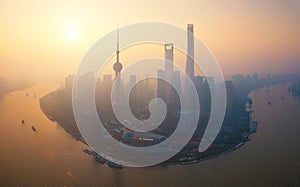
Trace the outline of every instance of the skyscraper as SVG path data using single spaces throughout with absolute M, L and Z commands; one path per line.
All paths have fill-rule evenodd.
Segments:
M 168 75 L 168 73 L 172 74 L 171 73 L 173 70 L 173 61 L 174 57 L 173 56 L 173 44 L 171 43 L 167 43 L 169 44 L 165 44 L 165 69 Z
M 169 43 L 164 45 L 165 53 L 165 69 L 163 70 L 158 70 L 157 73 L 158 80 L 157 81 L 157 97 L 163 99 L 166 104 L 167 110 L 167 114 L 165 120 L 165 124 L 161 127 L 161 131 L 167 134 L 168 134 L 173 131 L 176 127 L 177 122 L 176 113 L 180 107 L 180 101 L 179 96 L 181 93 L 181 89 L 180 72 L 178 71 L 174 71 L 174 47 L 172 43 Z M 161 107 L 157 107 L 157 111 L 160 111 Z M 176 92 L 175 88 L 179 89 Z
M 137 106 L 137 100 L 138 92 L 136 87 L 135 87 L 137 83 L 137 76 L 135 75 L 130 75 L 129 81 L 126 88 L 126 93 L 129 93 L 129 102 L 131 106 Z M 130 89 L 131 87 L 131 91 Z M 124 99 L 126 99 L 125 97 Z
M 75 77 L 74 75 L 70 75 L 66 77 L 65 80 L 65 89 L 67 93 L 68 98 L 69 97 L 73 96 L 72 95 L 73 84 Z M 1 78 L 0 80 L 0 86 L 1 84 Z
M 165 44 L 165 76 L 166 80 L 170 81 L 170 82 L 172 81 L 173 69 L 173 58 L 174 60 L 173 51 L 173 44 L 171 43 L 167 44 Z M 172 101 L 172 88 L 169 84 L 165 84 L 165 93 L 167 103 Z
M 169 44 L 165 44 L 165 70 L 158 70 L 158 80 L 159 78 L 157 85 L 157 96 L 163 99 L 167 102 L 175 104 L 174 103 L 176 99 L 177 94 L 173 87 L 171 85 L 176 86 L 179 90 L 177 91 L 181 92 L 180 78 L 180 74 L 179 71 L 174 71 L 174 48 L 172 43 L 167 43 Z
M 188 76 L 193 80 L 194 76 L 194 33 L 193 24 L 188 24 L 187 27 L 187 54 L 186 65 L 186 69 L 185 69 Z
M 161 98 L 161 99 L 165 100 L 165 82 L 163 81 L 165 78 L 165 71 L 163 70 L 158 70 L 157 73 L 158 80 L 157 85 L 157 97 Z

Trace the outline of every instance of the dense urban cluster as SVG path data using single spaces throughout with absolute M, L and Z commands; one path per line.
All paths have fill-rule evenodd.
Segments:
M 189 90 L 185 87 L 184 80 L 178 71 L 174 70 L 173 64 L 174 58 L 173 52 L 174 48 L 172 42 L 164 45 L 165 55 L 165 69 L 159 69 L 157 72 L 157 78 L 150 78 L 137 82 L 137 75 L 132 75 L 126 80 L 121 77 L 122 65 L 119 60 L 119 50 L 117 46 L 116 55 L 116 62 L 113 66 L 115 73 L 115 77 L 107 74 L 102 77 L 97 78 L 92 71 L 77 77 L 71 75 L 65 78 L 65 87 L 49 94 L 40 99 L 40 103 L 41 107 L 44 112 L 51 120 L 56 121 L 64 127 L 66 131 L 73 135 L 77 139 L 85 142 L 78 129 L 73 115 L 72 104 L 72 96 L 75 100 L 86 96 L 72 91 L 73 86 L 80 84 L 82 90 L 88 90 L 94 82 L 96 82 L 95 101 L 98 114 L 107 131 L 118 141 L 128 145 L 139 147 L 151 146 L 162 142 L 168 138 L 174 131 L 177 127 L 180 118 L 183 114 L 181 108 L 181 102 L 179 95 L 184 95 L 184 99 L 189 99 L 188 94 Z M 210 89 L 218 86 L 213 76 L 196 76 L 194 72 L 194 46 L 193 25 L 188 23 L 187 30 L 187 47 L 188 51 L 186 62 L 185 72 L 191 80 L 196 89 L 200 106 L 200 115 L 198 121 L 197 128 L 192 138 L 180 152 L 167 161 L 169 163 L 189 163 L 217 156 L 240 147 L 244 142 L 249 140 L 249 135 L 256 132 L 257 122 L 251 118 L 252 106 L 252 100 L 248 96 L 249 92 L 265 85 L 274 84 L 282 82 L 293 81 L 299 77 L 296 75 L 273 75 L 261 76 L 256 73 L 252 75 L 234 75 L 231 80 L 225 81 L 227 97 L 227 103 L 225 117 L 220 131 L 217 137 L 207 150 L 201 152 L 198 151 L 200 141 L 207 141 L 202 138 L 208 123 L 211 113 L 211 94 Z M 123 108 L 128 111 L 124 102 L 126 92 L 130 92 L 129 102 L 130 110 L 136 118 L 142 121 L 150 118 L 149 104 L 152 99 L 159 98 L 165 102 L 167 110 L 166 116 L 159 127 L 149 132 L 136 132 L 124 126 L 125 123 L 132 123 L 129 120 L 119 121 L 115 115 L 113 107 Z M 116 91 L 112 97 L 112 92 L 113 84 Z M 175 91 L 174 86 L 180 89 Z M 175 141 L 182 141 L 178 139 Z
M 257 123 L 251 119 L 251 113 L 252 99 L 247 97 L 250 91 L 266 85 L 295 81 L 300 78 L 296 75 L 273 75 L 261 76 L 257 74 L 244 76 L 240 75 L 235 75 L 231 81 L 226 81 L 226 85 L 228 101 L 225 117 L 222 128 L 213 144 L 205 152 L 199 153 L 198 147 L 209 118 L 210 112 L 209 106 L 202 106 L 197 130 L 191 140 L 182 151 L 169 160 L 169 162 L 191 162 L 216 156 L 235 149 L 240 146 L 249 139 L 249 134 L 256 132 Z M 134 132 L 124 127 L 121 123 L 117 121 L 113 113 L 109 96 L 113 81 L 111 76 L 106 75 L 102 79 L 98 78 L 96 89 L 95 99 L 99 116 L 112 136 L 122 142 L 134 146 L 150 146 L 160 142 L 167 138 L 172 129 L 167 129 L 177 125 L 172 123 L 177 121 L 172 118 L 173 116 L 164 120 L 165 126 L 161 126 L 153 132 L 145 133 L 140 133 Z M 65 87 L 50 93 L 40 99 L 40 105 L 45 114 L 52 120 L 57 122 L 69 133 L 75 138 L 84 142 L 77 127 L 73 114 L 72 105 L 72 89 L 74 76 L 67 76 L 65 82 Z M 132 111 L 139 120 L 146 119 L 149 117 L 148 103 L 150 99 L 154 97 L 157 93 L 157 83 L 152 79 L 147 79 L 141 82 L 131 91 L 130 101 Z M 198 82 L 197 89 L 199 92 L 199 100 L 209 100 L 209 95 L 201 94 L 199 90 L 203 92 L 207 92 L 209 87 L 205 81 L 205 77 L 198 77 L 198 80 L 203 79 L 203 82 Z M 175 112 L 175 119 L 177 117 Z

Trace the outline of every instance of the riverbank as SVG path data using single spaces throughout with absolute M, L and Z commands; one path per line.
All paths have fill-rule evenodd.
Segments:
M 244 101 L 237 105 L 241 107 L 235 107 L 235 110 L 230 111 L 235 113 L 235 115 L 229 114 L 224 121 L 223 127 L 220 132 L 218 136 L 210 148 L 202 153 L 198 153 L 198 149 L 200 141 L 192 141 L 195 142 L 191 145 L 191 141 L 183 150 L 167 161 L 166 160 L 165 164 L 189 164 L 218 157 L 233 151 L 244 145 L 245 142 L 248 141 L 249 132 L 250 128 L 249 127 L 250 113 L 245 111 Z M 50 93 L 41 98 L 40 99 L 40 107 L 42 111 L 47 117 L 50 121 L 56 122 L 68 133 L 77 140 L 78 140 L 86 144 L 78 129 L 73 115 L 72 106 L 70 95 L 63 90 L 57 90 Z M 248 135 L 243 137 L 244 133 L 248 133 Z M 200 137 L 195 137 L 192 139 L 197 139 Z M 122 134 L 119 135 L 122 137 Z
M 189 162 L 170 162 L 167 164 L 178 165 L 185 165 L 197 163 L 203 161 L 205 161 L 211 159 L 220 157 L 230 153 L 242 147 L 245 143 L 246 142 L 241 142 L 241 143 L 237 145 L 232 148 L 231 148 L 226 151 L 219 153 L 215 155 L 212 155 L 212 156 L 201 159 L 193 160 Z
M 56 90 L 46 95 L 39 99 L 40 107 L 42 111 L 47 117 L 50 120 L 57 123 L 68 133 L 77 140 L 83 140 L 80 133 L 78 129 L 73 115 L 72 106 L 71 100 L 67 98 L 61 90 Z

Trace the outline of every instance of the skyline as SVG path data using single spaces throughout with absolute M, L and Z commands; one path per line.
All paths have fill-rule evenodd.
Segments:
M 163 0 L 153 0 L 69 1 L 0 0 L 0 123 L 1 127 L 0 136 L 0 186 L 192 186 L 300 186 L 300 135 L 300 0 L 210 0 Z

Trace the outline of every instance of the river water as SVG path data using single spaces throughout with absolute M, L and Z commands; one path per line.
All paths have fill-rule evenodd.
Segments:
M 260 122 L 256 133 L 250 136 L 252 140 L 239 149 L 223 156 L 194 164 L 188 165 L 157 166 L 145 168 L 124 168 L 120 170 L 111 168 L 106 165 L 100 165 L 91 157 L 81 151 L 87 147 L 74 139 L 57 124 L 48 120 L 39 107 L 39 98 L 55 89 L 59 86 L 46 83 L 42 83 L 33 87 L 18 91 L 11 92 L 0 99 L 0 186 L 105 186 L 236 186 L 300 186 L 300 148 L 298 144 L 300 140 L 300 101 L 286 93 L 288 84 L 270 86 L 268 93 L 266 87 L 253 91 L 250 95 L 253 99 L 254 118 Z M 31 126 L 35 126 L 36 132 L 32 131 Z M 25 124 L 21 124 L 21 119 L 25 119 Z M 273 103 L 268 106 L 268 102 Z

